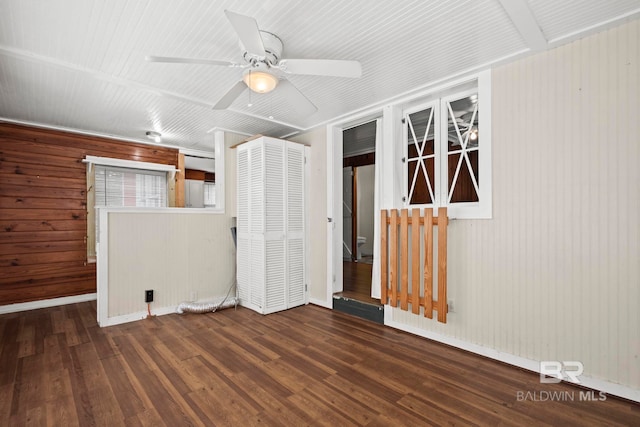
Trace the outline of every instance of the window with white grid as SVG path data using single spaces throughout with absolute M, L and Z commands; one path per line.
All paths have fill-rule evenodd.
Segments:
M 431 100 L 423 104 L 406 109 L 403 114 L 404 136 L 405 205 L 415 207 L 448 207 L 450 217 L 469 218 L 486 218 L 491 216 L 490 150 L 489 118 L 487 102 L 481 105 L 479 97 L 479 89 L 469 89 Z

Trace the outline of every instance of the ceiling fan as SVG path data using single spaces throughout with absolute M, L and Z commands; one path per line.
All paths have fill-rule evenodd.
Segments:
M 268 93 L 277 88 L 280 93 L 287 99 L 297 111 L 304 115 L 313 114 L 318 108 L 288 80 L 283 78 L 283 74 L 291 74 L 359 78 L 362 74 L 361 64 L 357 61 L 343 60 L 313 59 L 282 59 L 283 43 L 277 35 L 269 32 L 260 30 L 254 18 L 225 10 L 225 15 L 238 35 L 245 63 L 238 63 L 224 60 L 169 57 L 155 56 L 146 56 L 146 61 L 155 62 L 197 64 L 224 66 L 244 69 L 242 80 L 233 85 L 221 99 L 213 106 L 216 110 L 228 108 L 247 88 L 257 93 Z

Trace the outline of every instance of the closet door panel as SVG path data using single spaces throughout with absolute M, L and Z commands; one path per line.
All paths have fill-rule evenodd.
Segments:
M 242 305 L 264 314 L 279 311 L 306 303 L 305 270 L 305 213 L 304 176 L 305 170 L 304 147 L 297 144 L 272 138 L 263 137 L 246 143 L 238 147 L 237 162 L 237 210 L 238 241 L 237 258 L 238 296 Z

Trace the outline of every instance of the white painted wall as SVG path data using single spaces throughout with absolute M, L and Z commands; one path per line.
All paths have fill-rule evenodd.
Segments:
M 101 326 L 141 319 L 146 316 L 147 307 L 144 298 L 144 290 L 154 289 L 154 300 L 150 307 L 153 314 L 164 314 L 174 311 L 180 302 L 189 301 L 194 294 L 197 300 L 210 300 L 225 296 L 235 280 L 235 249 L 230 231 L 231 219 L 225 215 L 181 208 L 160 209 L 107 209 L 101 212 L 101 230 L 98 251 L 98 289 L 99 319 Z M 103 258 L 105 251 L 108 256 L 108 261 Z M 233 289 L 231 295 L 236 296 Z
M 322 127 L 303 134 L 297 135 L 289 139 L 309 146 L 309 156 L 310 166 L 309 175 L 308 208 L 309 216 L 307 224 L 309 231 L 308 257 L 309 261 L 309 299 L 312 303 L 330 307 L 332 303 L 327 293 L 327 205 L 326 146 L 326 128 Z
M 357 228 L 358 226 L 357 235 L 366 238 L 366 242 L 361 248 L 362 254 L 373 254 L 374 228 L 374 177 L 375 165 L 356 167 L 357 173 Z
M 607 391 L 623 385 L 621 394 L 636 400 L 640 399 L 640 149 L 640 132 L 640 24 L 637 20 L 605 32 L 494 69 L 492 75 L 493 220 L 455 220 L 450 223 L 448 268 L 449 298 L 454 300 L 455 313 L 449 313 L 447 325 L 395 309 L 388 309 L 388 320 L 391 325 L 459 345 L 511 362 L 534 366 L 539 360 L 575 360 L 584 363 L 584 375 L 593 387 L 606 383 Z

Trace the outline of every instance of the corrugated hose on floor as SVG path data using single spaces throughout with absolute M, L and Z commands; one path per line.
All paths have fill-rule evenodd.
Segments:
M 213 303 L 181 302 L 175 311 L 180 314 L 187 313 L 203 313 L 214 312 L 222 308 L 226 308 L 233 307 L 237 306 L 238 302 L 237 298 L 233 297 L 232 298 L 224 299 L 221 302 Z
M 223 308 L 237 307 L 239 300 L 237 297 L 229 297 L 231 290 L 235 286 L 235 282 L 233 282 L 229 289 L 226 296 L 219 301 L 215 302 L 183 302 L 179 304 L 176 310 L 177 314 L 190 313 L 200 313 L 198 314 L 213 312 Z

